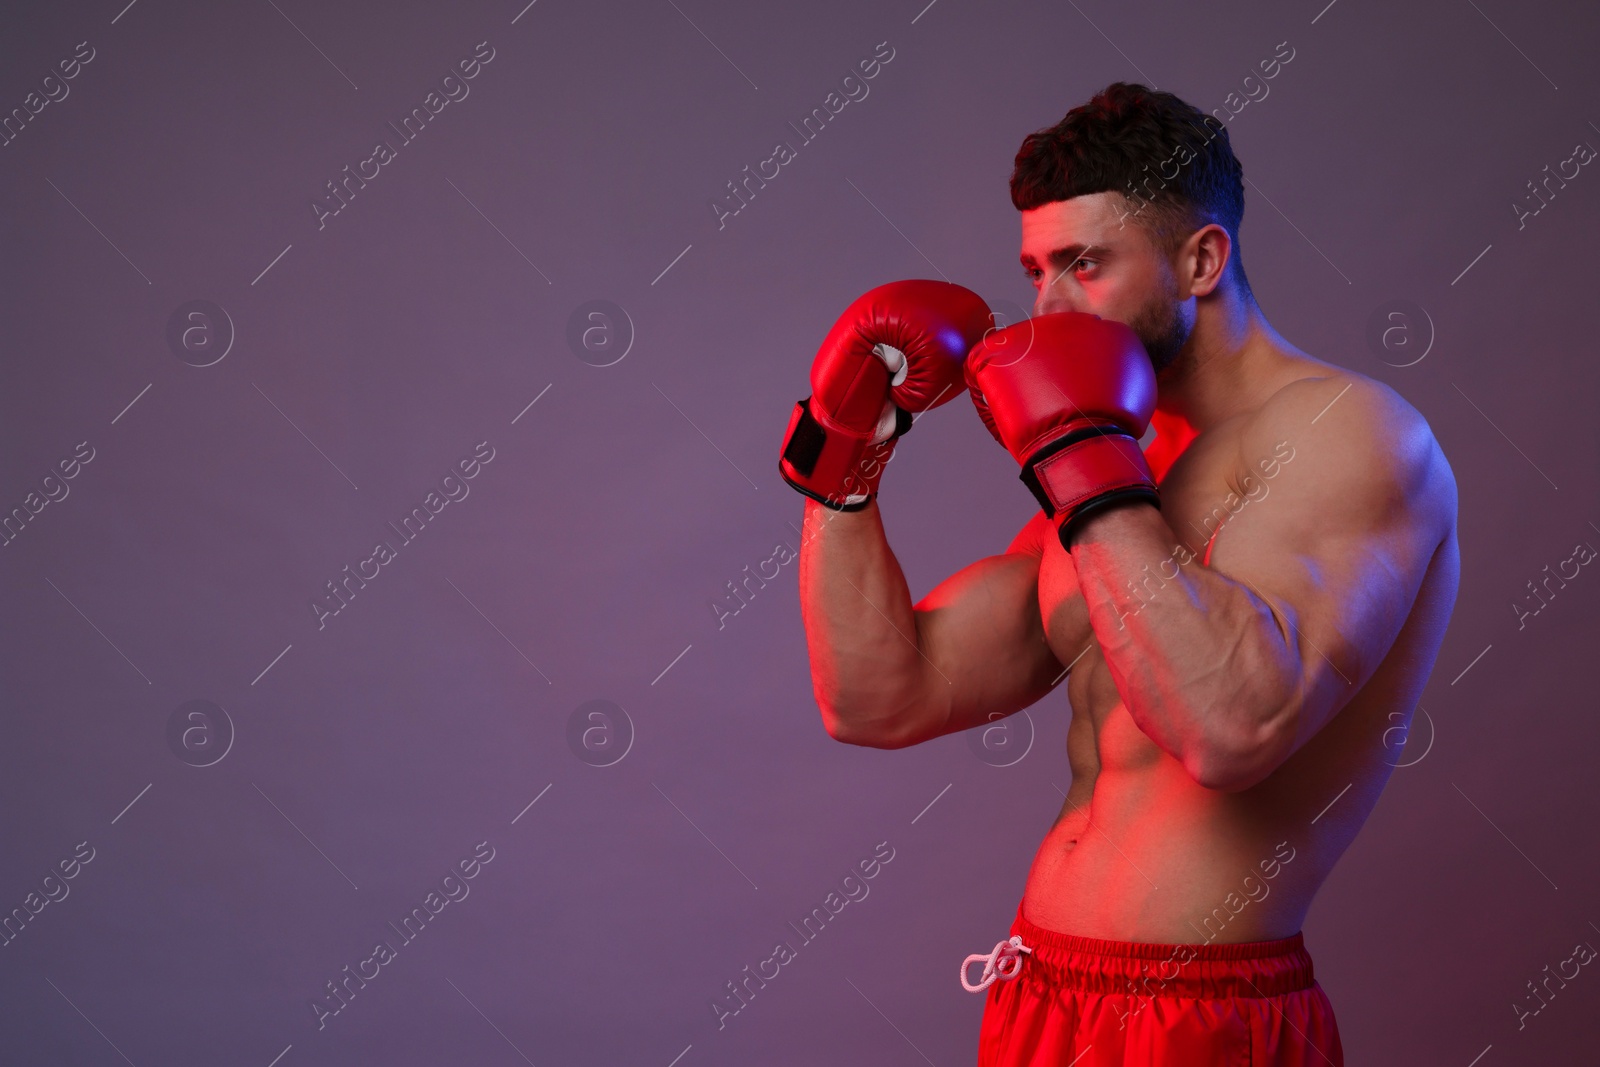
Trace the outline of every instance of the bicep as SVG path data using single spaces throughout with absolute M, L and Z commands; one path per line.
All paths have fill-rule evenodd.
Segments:
M 1038 607 L 1039 555 L 1027 548 L 1038 535 L 1031 520 L 1004 554 L 981 559 L 949 577 L 914 606 L 919 645 L 925 658 L 923 705 L 930 715 L 930 737 L 969 728 L 1028 707 L 1050 691 L 1061 670 L 1046 641 Z

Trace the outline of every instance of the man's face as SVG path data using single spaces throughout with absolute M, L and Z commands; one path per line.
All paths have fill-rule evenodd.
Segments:
M 1086 312 L 1126 324 L 1140 337 L 1158 374 L 1175 360 L 1194 327 L 1194 299 L 1180 300 L 1171 265 L 1165 251 L 1156 245 L 1141 221 L 1128 214 L 1128 202 L 1115 192 L 1101 192 L 1048 203 L 1021 213 L 1021 262 L 1036 291 L 1033 313 L 1039 315 L 1067 311 Z

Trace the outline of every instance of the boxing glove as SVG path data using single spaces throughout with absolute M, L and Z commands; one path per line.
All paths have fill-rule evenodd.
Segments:
M 835 510 L 851 511 L 863 509 L 875 494 L 897 438 L 910 428 L 913 415 L 951 400 L 963 389 L 962 361 L 990 325 L 990 312 L 983 300 L 968 289 L 944 281 L 906 280 L 875 287 L 852 303 L 829 331 L 815 358 L 811 372 L 812 396 L 795 404 L 784 441 L 778 468 L 785 481 L 803 494 Z
M 1138 443 L 1155 411 L 1156 387 L 1152 365 L 1138 338 L 1128 326 L 1089 314 L 1067 311 L 1029 319 L 988 335 L 969 355 L 964 376 L 979 416 L 1022 467 L 1021 478 L 1054 521 L 1063 547 L 1069 547 L 1079 521 L 1102 508 L 1135 500 L 1160 506 L 1154 478 Z

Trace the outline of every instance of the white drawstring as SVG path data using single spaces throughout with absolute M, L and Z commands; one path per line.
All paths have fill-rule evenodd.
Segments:
M 1007 941 L 998 942 L 990 954 L 970 954 L 962 964 L 960 977 L 963 988 L 969 992 L 982 992 L 998 978 L 1013 979 L 1020 971 L 1023 953 L 1032 953 L 1032 949 L 1023 945 L 1020 935 L 1014 935 Z M 968 968 L 976 961 L 985 964 L 980 982 L 975 985 L 968 983 Z

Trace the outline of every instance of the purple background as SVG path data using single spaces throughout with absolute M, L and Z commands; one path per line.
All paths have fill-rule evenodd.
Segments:
M 1519 631 L 1512 603 L 1583 540 L 1600 547 L 1593 319 L 1600 175 L 1585 170 L 1520 231 L 1509 203 L 1581 141 L 1600 146 L 1595 9 L 1539 2 L 1129 4 L 714 3 L 214 4 L 115 1 L 5 13 L 0 108 L 12 109 L 83 39 L 96 56 L 0 155 L 5 309 L 0 507 L 9 513 L 82 440 L 95 456 L 0 554 L 5 610 L 0 911 L 10 913 L 83 840 L 96 855 L 0 954 L 0 1060 L 9 1063 L 775 1064 L 973 1062 L 982 1001 L 956 984 L 957 963 L 1005 935 L 1034 850 L 1067 785 L 1064 689 L 1030 709 L 1034 746 L 1013 767 L 988 766 L 961 734 L 895 753 L 846 747 L 824 734 L 810 688 L 792 563 L 719 631 L 711 601 L 795 536 L 803 501 L 775 473 L 780 438 L 819 338 L 854 295 L 892 278 L 948 276 L 997 303 L 1029 300 L 1005 183 L 1018 141 L 1115 79 L 1146 80 L 1212 109 L 1285 40 L 1296 56 L 1228 126 L 1249 181 L 1241 248 L 1260 303 L 1279 331 L 1306 350 L 1389 382 L 1426 415 L 1461 485 L 1462 591 L 1423 708 L 1381 804 L 1312 907 L 1305 932 L 1353 1064 L 1548 1064 L 1590 1057 L 1600 1034 L 1600 979 L 1586 970 L 1519 1033 L 1511 1004 L 1584 939 L 1600 945 L 1593 665 L 1600 580 L 1586 571 Z M 900 448 L 881 501 L 914 597 L 971 560 L 1002 550 L 1033 504 L 968 404 L 935 411 Z M 496 451 L 469 489 L 320 631 L 308 605 L 483 440 Z M 719 1032 L 709 1004 L 882 840 L 896 850 L 870 887 Z M 469 87 L 320 231 L 308 205 L 483 40 L 496 52 Z M 869 87 L 721 230 L 707 205 L 884 40 L 895 52 Z M 308 1005 L 483 840 L 495 859 L 322 1030 Z M 192 367 L 168 348 L 168 318 L 197 298 L 224 307 L 237 337 L 220 363 Z M 1394 369 L 1365 340 L 1372 315 L 1397 298 L 1422 306 L 1436 334 L 1425 360 Z M 636 337 L 620 363 L 579 359 L 565 339 L 574 309 L 600 298 L 624 308 Z M 595 768 L 567 740 L 574 709 L 596 698 L 625 708 L 634 739 L 622 761 Z M 223 707 L 235 736 L 222 760 L 194 767 L 167 740 L 174 709 L 197 698 Z

